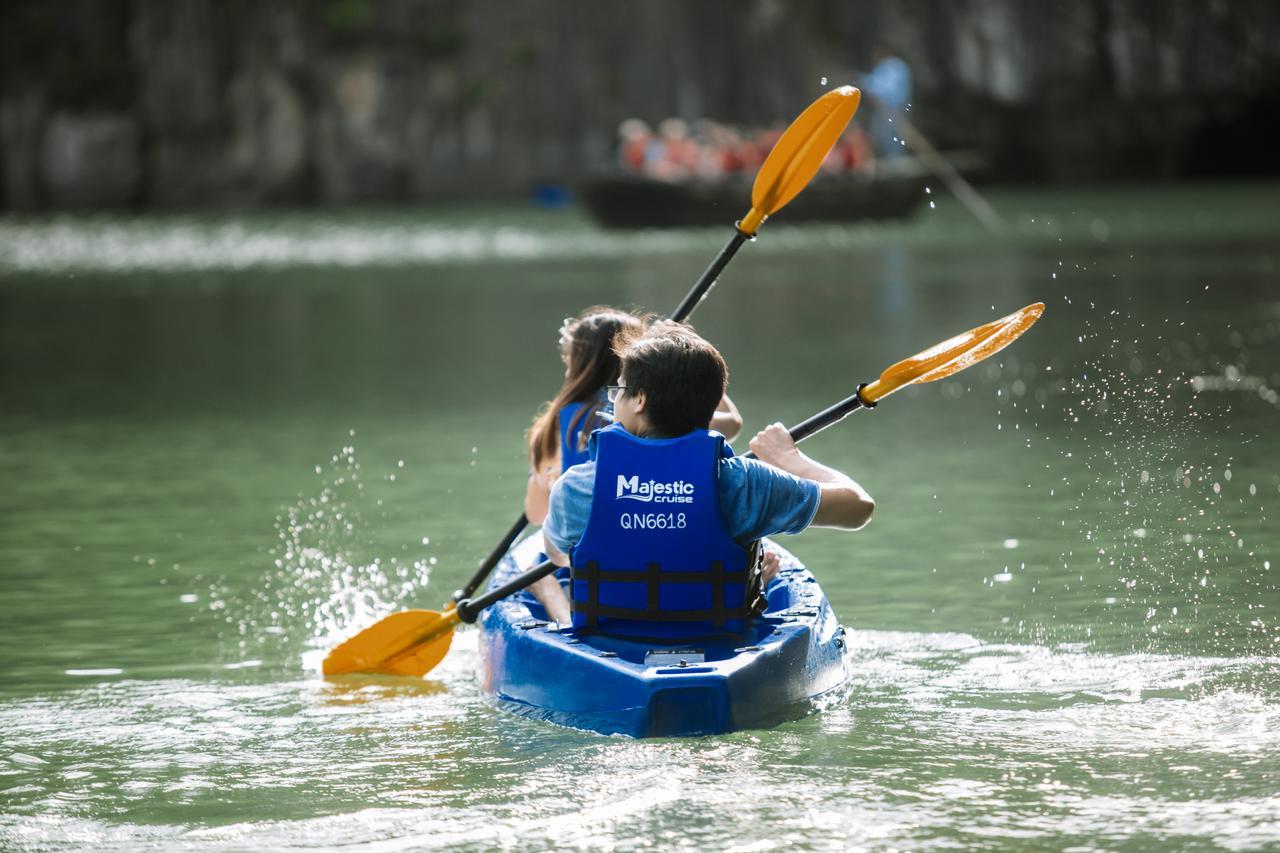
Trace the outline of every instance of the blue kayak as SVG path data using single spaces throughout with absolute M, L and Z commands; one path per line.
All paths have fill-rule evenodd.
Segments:
M 767 539 L 764 546 L 779 554 L 782 567 L 767 592 L 768 610 L 753 621 L 747 635 L 739 640 L 665 646 L 608 636 L 549 623 L 545 611 L 527 591 L 504 599 L 481 613 L 482 689 L 500 708 L 524 716 L 582 730 L 635 737 L 706 735 L 773 726 L 808 714 L 844 685 L 850 673 L 843 630 L 816 580 L 794 556 Z M 490 588 L 503 584 L 539 561 L 540 535 L 532 536 L 515 545 L 496 569 Z

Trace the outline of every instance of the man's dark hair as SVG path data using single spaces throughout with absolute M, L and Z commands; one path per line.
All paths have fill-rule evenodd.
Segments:
M 686 325 L 664 320 L 653 323 L 641 334 L 623 334 L 615 344 L 628 394 L 643 392 L 646 399 L 646 416 L 655 433 L 668 437 L 682 436 L 696 429 L 706 429 L 726 389 L 728 373 L 724 359 L 714 347 Z

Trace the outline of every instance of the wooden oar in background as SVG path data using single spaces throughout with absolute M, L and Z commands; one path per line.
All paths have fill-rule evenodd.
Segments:
M 895 112 L 892 118 L 893 123 L 902 135 L 908 146 L 930 170 L 941 179 L 952 193 L 971 214 L 992 233 L 999 233 L 1004 227 L 1003 219 L 986 200 L 930 142 L 906 116 L 904 112 Z

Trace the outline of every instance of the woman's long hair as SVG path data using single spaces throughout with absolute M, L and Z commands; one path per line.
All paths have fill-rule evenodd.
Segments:
M 560 330 L 560 355 L 566 366 L 565 380 L 556 396 L 542 407 L 534 420 L 529 433 L 529 453 L 534 472 L 539 471 L 544 463 L 556 454 L 560 442 L 559 414 L 564 407 L 573 403 L 587 403 L 575 415 L 570 425 L 570 431 L 582 424 L 581 440 L 585 441 L 590 431 L 584 427 L 595 421 L 599 422 L 600 392 L 605 386 L 617 383 L 621 364 L 613 348 L 615 337 L 623 330 L 641 330 L 644 322 L 634 314 L 603 306 L 595 306 L 585 310 L 576 318 L 568 318 Z

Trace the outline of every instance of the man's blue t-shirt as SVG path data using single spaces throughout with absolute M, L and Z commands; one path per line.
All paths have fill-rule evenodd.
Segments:
M 743 546 L 754 539 L 779 533 L 794 534 L 800 532 L 810 525 L 818 508 L 820 489 L 816 482 L 796 477 L 758 460 L 732 457 L 719 460 L 718 480 L 719 506 L 729 535 Z M 594 459 L 568 469 L 552 487 L 544 532 L 549 541 L 564 553 L 569 554 L 582 537 L 590 513 L 596 468 Z

